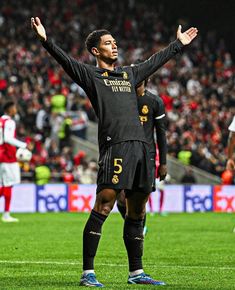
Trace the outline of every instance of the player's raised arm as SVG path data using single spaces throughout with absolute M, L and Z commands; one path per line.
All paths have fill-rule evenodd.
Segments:
M 88 87 L 90 83 L 90 79 L 91 79 L 88 71 L 85 65 L 79 62 L 75 59 L 71 57 L 64 51 L 58 46 L 49 39 L 46 34 L 46 31 L 39 18 L 37 17 L 32 17 L 31 20 L 31 26 L 40 40 L 43 46 L 51 55 L 63 68 L 65 71 L 72 79 L 75 82 L 79 85 L 87 92 L 87 87 Z
M 38 38 L 42 41 L 46 41 L 47 39 L 46 32 L 44 27 L 41 23 L 40 19 L 37 17 L 32 17 L 31 20 L 31 26 L 32 28 L 35 32 Z
M 144 62 L 134 66 L 132 67 L 135 79 L 135 85 L 137 85 L 154 73 L 168 61 L 178 53 L 179 53 L 184 46 L 190 44 L 197 35 L 198 31 L 197 28 L 192 27 L 186 31 L 182 33 L 181 29 L 182 29 L 180 24 L 177 31 L 177 39 L 164 49 L 152 55 L 149 59 Z

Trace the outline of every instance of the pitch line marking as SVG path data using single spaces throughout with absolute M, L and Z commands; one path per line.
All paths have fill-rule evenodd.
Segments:
M 202 269 L 221 270 L 235 270 L 235 267 L 225 267 L 205 266 L 201 266 L 173 265 L 162 265 L 148 264 L 144 266 L 146 267 L 161 268 L 166 268 L 191 269 Z M 82 265 L 82 263 L 80 262 L 69 262 L 49 261 L 14 261 L 0 260 L 0 264 L 33 264 L 52 265 Z M 127 267 L 127 264 L 118 264 L 100 263 L 96 263 L 97 266 L 117 267 Z

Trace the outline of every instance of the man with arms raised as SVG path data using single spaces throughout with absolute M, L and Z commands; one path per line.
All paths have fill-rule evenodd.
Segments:
M 134 67 L 114 67 L 118 57 L 117 43 L 108 30 L 96 30 L 89 34 L 86 40 L 86 45 L 89 52 L 96 58 L 97 67 L 79 62 L 68 55 L 48 38 L 40 19 L 36 17 L 31 19 L 31 24 L 45 49 L 50 53 L 76 83 L 83 88 L 89 98 L 98 118 L 98 140 L 100 153 L 98 178 L 97 179 L 97 194 L 95 204 L 83 232 L 83 274 L 80 281 L 80 285 L 90 287 L 104 287 L 97 281 L 94 271 L 94 260 L 101 235 L 102 226 L 113 207 L 117 196 L 121 189 L 125 189 L 127 200 L 127 214 L 124 225 L 124 241 L 128 255 L 129 267 L 129 274 L 128 283 L 135 284 L 146 284 L 161 285 L 165 283 L 153 279 L 144 273 L 142 263 L 143 241 L 143 220 L 145 213 L 145 206 L 151 187 L 151 170 L 149 166 L 149 155 L 144 131 L 139 118 L 135 88 L 139 84 L 146 79 L 160 67 L 180 51 L 183 46 L 190 43 L 197 36 L 197 28 L 191 28 L 182 34 L 180 26 L 177 33 L 178 39 L 172 43 L 164 50 L 153 55 L 149 60 Z

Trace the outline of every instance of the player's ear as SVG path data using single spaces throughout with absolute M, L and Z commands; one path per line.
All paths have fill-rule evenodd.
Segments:
M 93 47 L 92 47 L 91 51 L 93 55 L 97 57 L 98 55 L 99 57 L 100 53 L 98 49 L 99 48 Z

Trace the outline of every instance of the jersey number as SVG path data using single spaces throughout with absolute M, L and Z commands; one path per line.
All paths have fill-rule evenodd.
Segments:
M 121 165 L 123 160 L 121 159 L 115 158 L 114 161 L 114 173 L 119 174 L 122 172 L 122 165 Z

